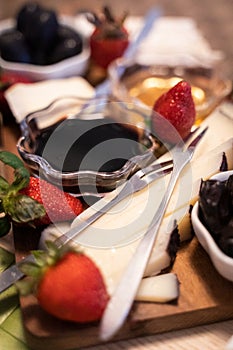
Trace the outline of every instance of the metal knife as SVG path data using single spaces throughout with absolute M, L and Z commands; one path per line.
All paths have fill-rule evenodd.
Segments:
M 158 163 L 149 166 L 143 169 L 139 170 L 142 174 L 144 176 L 150 173 L 150 177 L 148 178 L 147 182 L 142 181 L 136 189 L 133 185 L 133 180 L 136 173 L 128 180 L 126 182 L 123 187 L 120 191 L 113 199 L 108 202 L 99 210 L 89 217 L 84 221 L 79 223 L 77 226 L 73 227 L 68 231 L 56 239 L 54 243 L 59 247 L 66 244 L 70 241 L 75 238 L 89 226 L 114 206 L 125 198 L 132 194 L 141 190 L 145 187 L 150 183 L 170 172 L 172 169 L 172 161 L 169 160 L 160 164 Z M 32 253 L 25 258 L 21 261 L 13 265 L 0 274 L 0 292 L 2 292 L 8 288 L 24 276 L 23 272 L 19 269 L 21 262 L 32 261 L 34 260 Z

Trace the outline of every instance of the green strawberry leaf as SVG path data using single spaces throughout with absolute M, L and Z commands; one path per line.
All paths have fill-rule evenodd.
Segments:
M 40 250 L 36 250 L 32 251 L 32 253 L 35 259 L 37 265 L 41 267 L 45 267 L 43 266 L 47 263 L 48 253 L 46 251 Z
M 9 232 L 11 228 L 11 224 L 9 218 L 5 213 L 1 212 L 0 215 L 0 237 L 4 236 Z
M 20 262 L 19 268 L 26 276 L 30 276 L 36 278 L 41 275 L 41 268 L 34 262 L 22 262 L 21 264 Z
M 20 194 L 17 195 L 8 197 L 3 199 L 3 205 L 6 213 L 10 215 L 13 221 L 20 223 L 27 223 L 33 221 L 42 217 L 46 214 L 44 206 L 28 196 Z
M 19 269 L 27 276 L 31 278 L 25 280 L 19 281 L 15 284 L 18 290 L 21 295 L 25 296 L 34 292 L 36 285 L 37 287 L 37 282 L 40 280 L 43 275 L 43 269 L 35 262 L 23 262 L 19 264 Z
M 32 280 L 22 280 L 15 283 L 15 285 L 19 292 L 21 296 L 26 296 L 30 294 L 34 291 L 35 282 L 32 278 Z

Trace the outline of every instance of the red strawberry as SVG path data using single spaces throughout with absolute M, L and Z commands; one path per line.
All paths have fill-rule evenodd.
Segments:
M 11 86 L 17 83 L 23 83 L 27 84 L 32 82 L 32 80 L 26 77 L 21 74 L 15 73 L 9 73 L 5 72 L 1 74 L 0 78 L 1 82 L 2 82 Z
M 47 182 L 38 178 L 30 177 L 29 171 L 25 168 L 24 164 L 16 155 L 6 151 L 0 151 L 0 161 L 13 168 L 14 170 L 14 179 L 12 183 L 8 183 L 6 179 L 0 176 L 0 219 L 1 235 L 6 234 L 9 230 L 9 222 L 12 221 L 15 223 L 23 224 L 27 223 L 37 225 L 41 224 L 44 225 L 53 222 L 64 221 L 73 219 L 82 212 L 83 208 L 82 204 L 80 200 L 66 193 Z
M 184 139 L 190 132 L 191 128 L 195 121 L 195 107 L 191 92 L 191 87 L 189 83 L 185 81 L 181 81 L 157 99 L 153 107 L 153 110 L 158 113 L 170 123 L 165 122 L 163 118 L 159 118 L 155 115 L 152 114 L 152 120 L 151 118 L 152 128 L 153 132 L 159 137 L 161 141 L 165 141 L 172 144 L 176 143 L 179 139 L 179 136 Z M 179 134 L 177 136 L 176 130 Z M 170 124 L 173 126 L 171 128 Z
M 106 69 L 111 62 L 122 55 L 129 44 L 128 33 L 123 24 L 125 16 L 119 20 L 115 19 L 112 15 L 108 7 L 104 7 L 102 16 L 101 18 L 94 14 L 90 18 L 90 15 L 88 18 L 96 27 L 90 38 L 91 57 L 94 62 L 102 68 Z
M 34 177 L 30 177 L 30 181 L 28 186 L 19 192 L 27 196 L 29 196 L 43 205 L 46 211 L 46 215 L 39 219 L 39 224 L 48 224 L 52 222 L 55 222 L 71 220 L 73 219 L 82 212 L 83 208 L 82 204 L 80 200 L 69 194 L 62 191 L 56 187 L 49 183 L 44 180 Z
M 48 252 L 44 252 L 36 251 L 35 257 L 37 264 L 25 263 L 20 266 L 23 272 L 30 275 L 34 278 L 36 285 L 23 281 L 19 282 L 18 286 L 22 294 L 28 294 L 35 290 L 39 305 L 48 313 L 60 319 L 64 320 L 84 323 L 87 322 L 98 321 L 101 317 L 109 298 L 101 272 L 91 259 L 82 253 L 65 248 L 56 248 L 52 242 L 47 242 L 49 248 Z

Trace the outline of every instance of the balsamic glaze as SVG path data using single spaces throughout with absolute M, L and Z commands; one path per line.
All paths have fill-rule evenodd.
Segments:
M 135 129 L 130 128 L 125 124 L 120 124 L 109 118 L 103 118 L 99 119 L 86 120 L 78 119 L 66 119 L 62 122 L 42 130 L 36 141 L 36 148 L 35 153 L 43 157 L 55 169 L 64 172 L 72 172 L 80 170 L 87 170 L 109 172 L 118 170 L 131 158 L 136 155 L 141 154 L 145 150 L 139 140 L 139 136 Z

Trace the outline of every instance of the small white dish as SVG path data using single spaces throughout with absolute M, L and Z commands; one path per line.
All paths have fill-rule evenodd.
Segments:
M 49 65 L 42 66 L 33 64 L 20 63 L 7 61 L 0 57 L 0 66 L 2 71 L 15 73 L 20 74 L 34 81 L 40 81 L 44 80 L 53 79 L 64 78 L 74 76 L 84 75 L 87 68 L 90 56 L 90 50 L 85 38 L 83 37 L 84 42 L 83 49 L 81 53 L 72 57 L 65 59 L 57 63 Z M 15 26 L 15 19 L 7 19 L 0 22 L 0 33 L 12 28 Z M 60 23 L 68 26 L 75 30 L 78 30 L 71 17 L 65 16 L 58 19 Z M 83 34 L 80 32 L 81 36 Z
M 199 218 L 198 212 L 199 208 L 198 202 L 196 202 L 194 206 L 191 214 L 191 218 L 194 231 L 200 243 L 209 255 L 212 262 L 218 272 L 225 278 L 233 282 L 233 259 L 222 252 L 222 251 L 215 242 L 210 233 L 202 223 Z M 222 172 L 215 175 L 210 178 L 221 181 L 225 181 L 229 176 L 233 174 L 233 170 L 230 171 Z

